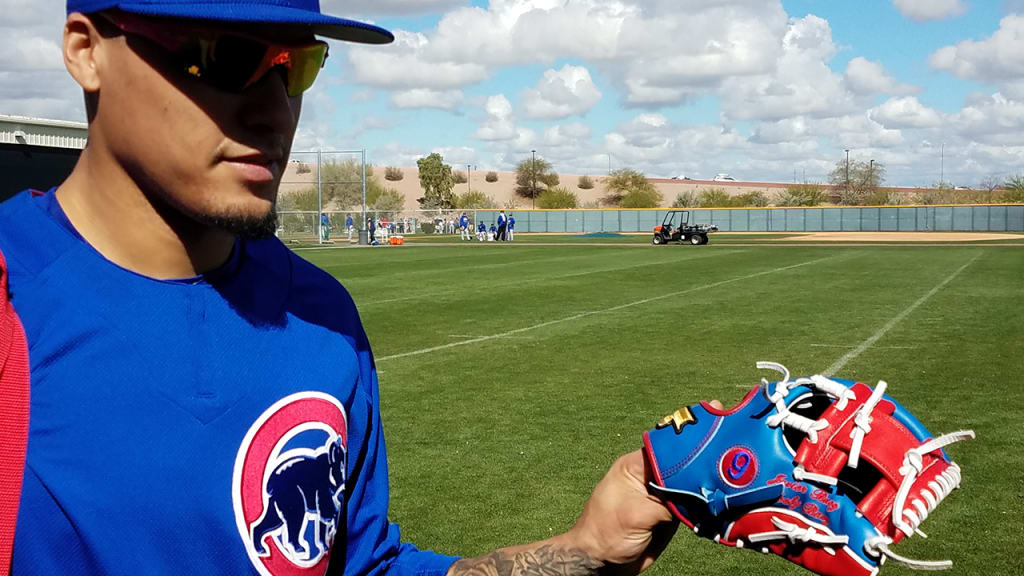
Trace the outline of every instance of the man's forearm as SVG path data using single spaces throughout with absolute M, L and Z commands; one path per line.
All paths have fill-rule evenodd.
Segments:
M 521 546 L 500 549 L 483 556 L 462 559 L 453 564 L 446 576 L 593 576 L 604 564 L 586 551 L 556 537 L 556 538 Z

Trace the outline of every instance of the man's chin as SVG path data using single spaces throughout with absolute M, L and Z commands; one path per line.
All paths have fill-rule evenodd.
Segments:
M 278 224 L 278 216 L 275 208 L 263 214 L 239 214 L 203 215 L 198 218 L 202 223 L 225 231 L 244 239 L 264 239 L 275 235 Z

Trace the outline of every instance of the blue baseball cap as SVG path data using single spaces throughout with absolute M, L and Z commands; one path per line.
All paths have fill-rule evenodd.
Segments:
M 250 23 L 291 25 L 311 28 L 314 34 L 335 39 L 368 44 L 385 44 L 393 41 L 394 37 L 388 30 L 370 24 L 321 14 L 319 0 L 136 0 L 132 1 L 104 0 L 67 0 L 67 14 L 77 12 L 87 14 L 104 10 L 115 9 L 143 16 L 178 18 L 231 23 Z

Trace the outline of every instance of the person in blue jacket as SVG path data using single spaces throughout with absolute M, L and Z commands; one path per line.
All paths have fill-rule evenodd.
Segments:
M 486 225 L 482 220 L 478 224 L 477 236 L 477 240 L 482 242 L 485 241 L 487 233 L 487 229 Z
M 471 241 L 470 222 L 468 217 L 464 211 L 460 216 L 459 221 L 460 239 L 467 241 Z
M 514 216 L 510 213 L 508 218 L 507 229 L 507 237 L 508 241 L 513 241 L 514 239 L 515 220 Z
M 503 241 L 506 239 L 507 219 L 504 210 L 501 210 L 498 215 L 497 222 L 497 228 L 494 239 L 498 241 Z
M 665 542 L 655 537 L 655 527 L 673 527 L 668 509 L 646 491 L 644 465 L 639 450 L 615 461 L 570 529 L 547 539 L 464 559 L 415 548 L 388 519 L 388 468 L 380 409 L 380 391 L 371 347 L 352 298 L 336 279 L 295 254 L 275 237 L 277 192 L 297 125 L 302 96 L 323 66 L 328 46 L 313 35 L 374 44 L 392 42 L 392 34 L 375 26 L 323 15 L 316 0 L 68 0 L 62 50 L 65 67 L 85 92 L 90 138 L 69 178 L 53 188 L 22 192 L 0 205 L 0 249 L 7 258 L 11 299 L 24 324 L 31 362 L 30 432 L 14 542 L 13 575 L 235 575 L 458 576 L 594 575 L 605 568 L 633 574 L 650 564 Z
M 493 241 L 497 240 L 498 234 L 498 230 L 494 223 L 492 223 L 489 229 L 489 233 L 488 240 Z
M 354 222 L 351 214 L 346 214 L 346 222 L 347 238 L 350 243 L 354 232 Z

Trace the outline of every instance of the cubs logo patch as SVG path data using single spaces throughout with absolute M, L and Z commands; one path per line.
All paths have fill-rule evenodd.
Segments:
M 266 410 L 249 429 L 239 448 L 234 467 L 232 493 L 237 528 L 252 564 L 262 576 L 303 576 L 322 575 L 326 572 L 333 542 L 341 521 L 346 478 L 347 442 L 347 417 L 344 407 L 337 399 L 319 392 L 301 392 L 282 399 Z
M 758 469 L 758 462 L 752 451 L 745 447 L 735 446 L 724 453 L 719 461 L 718 468 L 721 479 L 729 486 L 735 488 L 743 488 L 747 486 L 755 479 Z

